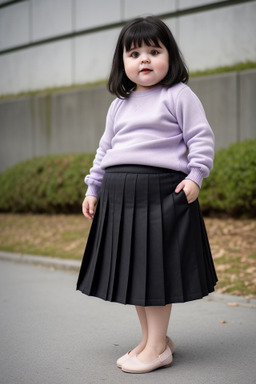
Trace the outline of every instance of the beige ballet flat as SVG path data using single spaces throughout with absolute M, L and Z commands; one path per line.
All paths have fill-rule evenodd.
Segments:
M 129 351 L 124 355 L 118 359 L 116 363 L 118 368 L 122 368 L 122 366 L 127 360 L 131 358 L 129 355 L 129 354 L 131 351 L 131 350 Z
M 160 368 L 169 367 L 171 364 L 173 360 L 172 353 L 169 347 L 167 346 L 165 351 L 160 355 L 159 354 L 158 358 L 151 362 L 147 363 L 141 362 L 136 355 L 128 359 L 122 366 L 122 371 L 124 372 L 131 373 L 135 373 L 139 374 L 151 372 L 155 370 Z
M 116 363 L 118 368 L 122 368 L 122 366 L 127 360 L 131 358 L 131 356 L 129 356 L 129 353 L 132 351 L 130 350 L 124 355 L 118 359 Z M 166 343 L 169 347 L 172 353 L 173 356 L 174 352 L 175 349 L 173 341 L 167 335 L 166 339 Z

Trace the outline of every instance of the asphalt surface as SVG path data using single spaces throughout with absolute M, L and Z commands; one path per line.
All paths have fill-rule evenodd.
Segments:
M 173 339 L 176 346 L 174 361 L 171 367 L 141 375 L 124 373 L 115 366 L 116 359 L 125 353 L 139 341 L 140 331 L 135 309 L 131 306 L 106 302 L 100 299 L 89 297 L 76 290 L 77 270 L 79 262 L 62 262 L 52 259 L 28 257 L 0 252 L 0 384 L 98 384 L 102 383 L 113 384 L 117 383 L 178 384 L 214 384 L 252 384 L 256 383 L 256 302 L 237 297 L 214 294 L 205 299 L 183 304 L 174 304 L 168 333 Z

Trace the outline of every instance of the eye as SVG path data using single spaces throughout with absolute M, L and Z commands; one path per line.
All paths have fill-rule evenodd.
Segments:
M 156 50 L 151 50 L 150 54 L 151 52 L 151 55 L 155 56 L 159 54 L 160 53 Z
M 138 58 L 139 54 L 139 53 L 135 51 L 131 53 L 131 57 L 136 58 Z

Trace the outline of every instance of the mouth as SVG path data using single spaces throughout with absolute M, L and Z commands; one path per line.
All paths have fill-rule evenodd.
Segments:
M 142 73 L 148 73 L 152 71 L 151 69 L 147 68 L 143 68 L 143 69 L 139 71 Z

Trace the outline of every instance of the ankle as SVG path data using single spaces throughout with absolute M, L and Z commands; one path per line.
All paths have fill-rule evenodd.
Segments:
M 153 343 L 148 342 L 145 347 L 148 351 L 150 351 L 155 354 L 158 355 L 162 354 L 166 349 L 166 342 Z
M 129 356 L 132 357 L 132 356 L 137 355 L 143 351 L 146 345 L 146 341 L 142 340 L 136 347 L 129 352 Z

